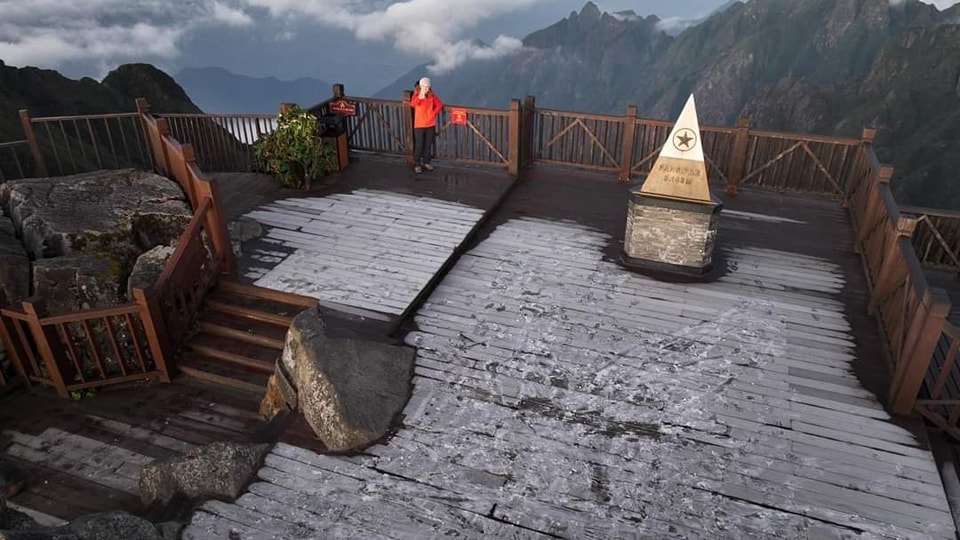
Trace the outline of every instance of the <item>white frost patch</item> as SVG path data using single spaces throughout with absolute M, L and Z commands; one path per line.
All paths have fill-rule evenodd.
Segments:
M 319 198 L 281 200 L 253 211 L 248 216 L 271 228 L 264 239 L 295 251 L 289 255 L 282 251 L 255 251 L 251 256 L 259 265 L 273 266 L 267 270 L 260 268 L 249 269 L 246 275 L 257 279 L 257 286 L 314 297 L 320 300 L 391 314 L 402 313 L 483 215 L 483 210 L 464 205 L 426 198 L 372 190 L 358 190 L 351 193 Z
M 718 283 L 672 284 L 654 281 L 602 260 L 607 236 L 574 224 L 520 218 L 503 224 L 459 262 L 415 317 L 419 328 L 406 341 L 417 348 L 415 391 L 405 410 L 404 427 L 388 442 L 353 458 L 325 456 L 281 444 L 268 456 L 258 482 L 234 506 L 208 502 L 187 529 L 194 538 L 212 538 L 230 526 L 241 528 L 244 538 L 354 535 L 396 537 L 537 538 L 544 534 L 565 538 L 803 538 L 954 537 L 954 528 L 933 458 L 904 430 L 888 422 L 885 412 L 849 371 L 855 351 L 841 302 L 824 290 L 843 291 L 843 273 L 830 262 L 777 251 L 742 249 L 726 254 L 732 268 Z
M 760 221 L 775 223 L 806 224 L 806 222 L 784 217 L 761 214 L 750 212 L 725 209 L 723 212 L 723 216 L 728 216 L 741 219 Z

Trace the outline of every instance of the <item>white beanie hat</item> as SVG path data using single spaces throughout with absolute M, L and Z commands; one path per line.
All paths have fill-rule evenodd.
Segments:
M 430 78 L 426 77 L 424 77 L 420 79 L 419 84 L 421 87 L 429 87 L 431 86 L 431 82 Z

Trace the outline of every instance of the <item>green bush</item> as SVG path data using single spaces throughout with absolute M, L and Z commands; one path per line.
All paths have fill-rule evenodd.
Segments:
M 290 110 L 280 114 L 277 120 L 277 127 L 274 132 L 260 137 L 255 146 L 256 156 L 278 180 L 284 186 L 300 188 L 309 186 L 309 183 L 336 169 L 336 151 L 332 142 L 321 138 L 320 124 L 313 114 L 294 105 Z

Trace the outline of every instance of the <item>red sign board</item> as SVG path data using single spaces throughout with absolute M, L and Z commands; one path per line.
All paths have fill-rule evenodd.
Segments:
M 357 105 L 355 104 L 343 99 L 339 99 L 330 103 L 329 108 L 331 112 L 344 116 L 356 116 Z
M 467 125 L 467 113 L 466 109 L 460 108 L 455 108 L 451 110 L 451 120 L 452 124 L 457 125 Z

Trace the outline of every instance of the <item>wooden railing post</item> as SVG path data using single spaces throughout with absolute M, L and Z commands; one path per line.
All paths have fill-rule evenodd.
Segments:
M 402 100 L 408 114 L 402 114 L 404 126 L 403 127 L 403 144 L 407 162 L 413 164 L 414 146 L 414 137 L 413 114 L 410 107 L 410 102 L 412 95 L 412 90 L 404 90 L 402 96 Z
M 726 195 L 735 196 L 738 192 L 740 183 L 746 169 L 750 135 L 750 119 L 746 117 L 741 117 L 737 125 L 733 153 L 731 159 L 731 168 L 726 189 Z
M 923 298 L 910 323 L 896 367 L 889 392 L 891 407 L 894 413 L 906 415 L 912 412 L 922 384 L 927 374 L 932 356 L 945 326 L 945 320 L 951 309 L 951 304 L 946 291 L 938 288 L 931 288 Z
M 634 158 L 633 153 L 636 138 L 637 110 L 637 106 L 629 105 L 624 118 L 624 123 L 622 155 L 620 167 L 619 181 L 625 183 L 629 182 L 631 178 Z
M 132 292 L 134 301 L 140 308 L 140 315 L 156 369 L 161 372 L 161 381 L 170 383 L 173 357 L 172 348 L 166 328 L 166 324 L 161 313 L 156 290 L 151 290 L 150 294 L 140 288 L 135 288 Z
M 2 343 L 14 368 L 24 381 L 26 385 L 30 386 L 31 382 L 24 367 L 27 356 L 24 347 L 28 345 L 17 340 L 15 342 L 16 330 L 13 325 L 19 323 L 6 317 L 0 312 L 0 343 Z M 7 300 L 3 289 L 0 289 L 0 309 L 7 305 Z
M 142 131 L 146 140 L 150 157 L 154 170 L 159 173 L 164 170 L 166 161 L 163 149 L 162 138 L 159 132 L 153 129 L 156 125 L 156 121 L 153 119 L 148 102 L 145 98 L 137 98 L 135 101 L 137 110 L 140 120 Z
M 19 114 L 22 128 L 27 142 L 31 152 L 36 169 L 36 176 L 40 177 L 44 177 L 48 174 L 40 148 L 34 131 L 32 122 L 27 109 L 20 109 Z
M 529 95 L 524 99 L 523 110 L 524 115 L 523 124 L 523 128 L 524 132 L 523 137 L 523 150 L 524 162 L 521 166 L 526 166 L 531 164 L 535 161 L 534 142 L 536 119 L 536 106 L 535 97 Z
M 519 175 L 522 160 L 521 153 L 521 136 L 522 132 L 521 123 L 521 107 L 519 99 L 514 99 L 510 101 L 509 118 L 509 153 L 508 170 L 509 174 L 515 176 Z
M 865 127 L 862 131 L 861 138 L 862 143 L 868 144 L 872 144 L 874 142 L 876 135 L 876 128 L 869 128 Z
M 65 398 L 69 397 L 66 384 L 65 373 L 70 373 L 68 378 L 72 378 L 64 351 L 57 333 L 53 328 L 45 327 L 41 324 L 40 319 L 48 314 L 44 299 L 29 299 L 23 302 L 23 308 L 29 320 L 28 324 L 39 354 L 43 361 L 53 385 L 59 396 Z
M 181 147 L 185 164 L 186 173 L 194 189 L 197 200 L 195 210 L 199 209 L 202 205 L 204 198 L 211 198 L 211 206 L 205 217 L 205 227 L 212 243 L 215 251 L 222 264 L 221 273 L 232 276 L 236 271 L 236 261 L 230 237 L 225 214 L 222 209 L 218 187 L 215 180 L 198 177 L 194 151 L 192 146 L 188 144 Z

